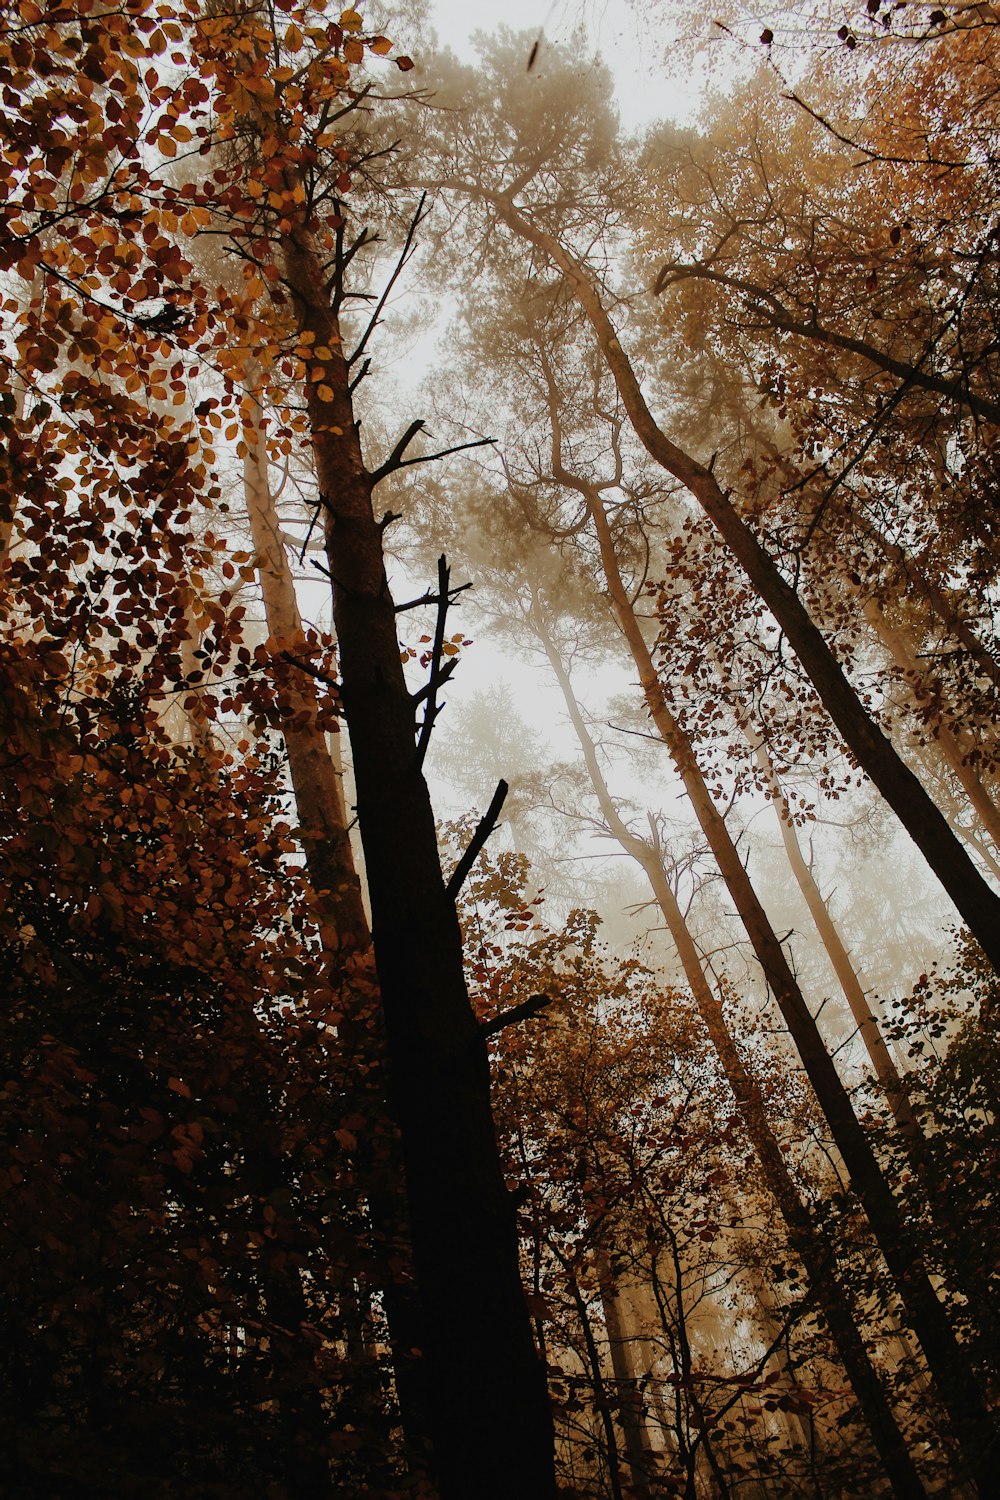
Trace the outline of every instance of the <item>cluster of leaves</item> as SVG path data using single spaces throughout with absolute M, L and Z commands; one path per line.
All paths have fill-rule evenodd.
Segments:
M 392 1485 L 396 1450 L 379 1312 L 371 1293 L 399 1272 L 398 1246 L 372 1238 L 358 1171 L 377 1172 L 389 1149 L 372 1082 L 376 1004 L 358 975 L 333 974 L 324 954 L 271 731 L 294 724 L 302 672 L 323 681 L 319 727 L 336 726 L 336 663 L 330 638 L 312 630 L 278 647 L 244 640 L 242 591 L 255 561 L 228 544 L 217 457 L 259 417 L 240 384 L 250 358 L 304 377 L 307 357 L 261 290 L 278 275 L 249 249 L 238 288 L 207 286 L 195 268 L 191 241 L 211 230 L 238 237 L 302 213 L 306 167 L 326 175 L 336 149 L 319 129 L 364 61 L 392 50 L 352 9 L 330 20 L 321 6 L 208 8 L 133 0 L 117 9 L 20 0 L 0 16 L 2 341 L 0 345 L 0 915 L 3 1255 L 3 1487 L 16 1494 L 303 1494 L 335 1457 L 348 1486 Z M 258 169 L 195 163 L 241 131 L 257 108 Z M 289 453 L 304 424 L 291 415 L 273 444 Z
M 365 1247 L 352 1159 L 372 1115 L 357 1060 L 359 1015 L 344 1019 L 318 957 L 311 900 L 289 858 L 294 849 L 274 757 L 205 757 L 171 744 L 142 699 L 142 684 L 124 670 L 108 681 L 101 699 L 67 696 L 68 663 L 51 649 L 29 664 L 8 648 L 4 658 L 5 756 L 0 823 L 5 881 L 0 943 L 5 981 L 3 1034 L 4 1378 L 7 1482 L 19 1493 L 92 1493 L 238 1493 L 268 1477 L 288 1483 L 280 1424 L 313 1399 L 323 1419 L 310 1433 L 320 1447 L 385 1445 L 386 1431 L 366 1431 L 356 1411 L 365 1371 L 341 1369 L 347 1315 L 344 1276 L 362 1277 L 373 1256 Z M 292 1337 L 281 1295 L 298 1297 L 309 1338 Z
M 546 1354 L 566 1493 L 617 1496 L 644 1477 L 667 1493 L 686 1493 L 705 1463 L 732 1485 L 756 1481 L 775 1494 L 795 1494 L 812 1467 L 808 1433 L 821 1446 L 824 1480 L 846 1495 L 871 1493 L 873 1470 L 863 1444 L 843 1445 L 851 1407 L 797 1286 L 798 1270 L 771 1222 L 737 1110 L 690 999 L 664 986 L 637 960 L 615 960 L 600 942 L 594 912 L 572 911 L 561 926 L 549 927 L 523 856 L 482 859 L 469 885 L 464 914 L 475 1001 L 487 1023 L 540 994 L 550 1002 L 534 1018 L 497 1030 L 494 1055 L 495 1108 L 519 1211 L 524 1274 L 539 1343 Z M 763 1083 L 786 1118 L 796 1111 L 777 1072 Z M 728 1349 L 719 1319 L 744 1330 Z M 760 1323 L 770 1299 L 775 1312 Z

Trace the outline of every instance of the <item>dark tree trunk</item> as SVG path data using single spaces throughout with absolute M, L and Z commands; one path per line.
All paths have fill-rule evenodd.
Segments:
M 459 923 L 441 874 L 431 804 L 415 751 L 415 707 L 402 672 L 392 596 L 385 576 L 381 531 L 372 510 L 373 479 L 364 462 L 349 387 L 350 372 L 319 258 L 305 233 L 296 230 L 287 242 L 285 267 L 300 334 L 311 334 L 325 375 L 306 389 L 322 501 L 340 655 L 343 706 L 353 750 L 360 830 L 366 859 L 375 953 L 388 1042 L 392 1107 L 401 1135 L 417 1284 L 422 1304 L 437 1479 L 446 1500 L 548 1500 L 555 1495 L 552 1427 L 544 1376 L 535 1350 L 520 1278 L 515 1220 L 501 1171 L 491 1115 L 487 1047 L 465 991 Z

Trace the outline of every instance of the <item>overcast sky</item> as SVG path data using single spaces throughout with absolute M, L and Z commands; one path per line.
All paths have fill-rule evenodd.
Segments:
M 688 64 L 672 73 L 666 31 L 638 14 L 639 7 L 605 0 L 543 0 L 431 0 L 431 11 L 441 39 L 461 55 L 472 56 L 472 37 L 477 31 L 491 32 L 501 25 L 540 32 L 553 41 L 567 41 L 582 28 L 585 59 L 598 58 L 610 67 L 615 78 L 622 123 L 629 129 L 639 127 L 659 117 L 689 114 L 697 101 L 698 81 Z

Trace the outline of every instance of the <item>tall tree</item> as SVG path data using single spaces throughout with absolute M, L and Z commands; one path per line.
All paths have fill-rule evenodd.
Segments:
M 208 50 L 217 73 L 216 98 L 245 142 L 246 180 L 240 198 L 251 222 L 232 226 L 233 243 L 280 283 L 290 312 L 297 358 L 303 362 L 305 407 L 321 498 L 340 665 L 340 694 L 352 747 L 376 961 L 389 1055 L 391 1105 L 400 1130 L 417 1282 L 421 1298 L 437 1477 L 444 1495 L 550 1495 L 553 1491 L 551 1418 L 519 1278 L 514 1223 L 493 1136 L 485 1043 L 466 993 L 454 893 L 442 877 L 430 801 L 421 768 L 445 676 L 441 640 L 434 649 L 426 691 L 413 695 L 403 673 L 396 613 L 382 558 L 384 528 L 374 514 L 373 493 L 379 481 L 412 460 L 405 454 L 423 424 L 415 422 L 381 466 L 365 462 L 353 394 L 367 367 L 359 365 L 379 311 L 350 350 L 351 330 L 341 322 L 351 261 L 368 236 L 362 226 L 352 242 L 346 236 L 349 155 L 331 168 L 318 146 L 349 75 L 348 62 L 363 57 L 360 16 L 349 10 L 328 35 L 344 57 L 311 76 L 293 111 L 282 100 L 283 77 L 259 87 L 260 74 L 270 75 L 275 34 L 251 12 L 221 18 Z M 436 601 L 440 637 L 452 598 L 448 572 L 442 564 Z M 364 146 L 354 156 L 355 170 L 365 169 Z M 366 44 L 378 53 L 389 47 L 376 37 Z
M 558 81 L 550 85 L 550 121 L 563 120 L 571 134 L 556 152 L 544 149 L 553 136 L 537 129 L 537 115 L 546 116 L 544 92 L 518 118 L 495 113 L 499 74 L 514 67 L 515 49 L 488 59 L 485 80 L 463 79 L 467 99 L 479 97 L 479 108 L 449 120 L 432 175 L 418 170 L 417 180 L 478 207 L 485 226 L 500 227 L 532 250 L 580 306 L 635 432 L 650 456 L 694 497 L 784 633 L 848 748 L 900 819 L 995 967 L 1000 967 L 1000 902 L 922 785 L 866 711 L 835 654 L 776 559 L 715 474 L 713 462 L 703 462 L 672 439 L 657 420 L 607 307 L 615 299 L 602 283 L 601 255 L 592 251 L 593 242 L 621 222 L 620 191 L 613 193 L 610 140 L 612 127 L 602 100 L 567 103 Z M 581 183 L 588 152 L 603 172 Z M 472 160 L 466 152 L 472 138 L 481 154 Z M 620 154 L 614 164 L 628 178 Z
M 32 501 L 18 513 L 28 540 L 46 540 L 53 500 L 81 493 L 81 528 L 110 526 L 120 498 L 135 532 L 127 555 L 145 573 L 144 545 L 190 503 L 220 498 L 207 472 L 223 413 L 238 425 L 252 364 L 267 372 L 286 362 L 304 403 L 295 413 L 275 388 L 285 442 L 311 442 L 322 492 L 340 657 L 340 693 L 355 753 L 360 821 L 372 899 L 375 953 L 391 1061 L 393 1106 L 403 1142 L 417 1278 L 423 1298 L 437 1468 L 443 1494 L 550 1495 L 553 1490 L 550 1417 L 519 1278 L 513 1218 L 493 1139 L 486 1048 L 466 995 L 454 894 L 442 877 L 422 765 L 444 669 L 436 650 L 427 693 L 413 695 L 405 679 L 371 491 L 403 458 L 406 442 L 385 466 L 366 468 L 352 404 L 357 375 L 340 324 L 346 271 L 358 247 L 345 237 L 350 170 L 365 171 L 366 149 L 343 142 L 340 124 L 375 87 L 355 71 L 393 50 L 353 9 L 338 16 L 255 4 L 208 11 L 180 4 L 175 12 L 96 17 L 60 12 L 50 25 L 40 7 L 28 5 L 3 56 L 13 75 L 10 117 L 5 116 L 3 264 L 44 283 L 19 335 L 32 369 L 59 397 L 59 448 L 27 472 Z M 209 291 L 194 273 L 181 245 L 203 231 L 225 235 L 245 266 L 242 289 Z M 133 391 L 184 406 L 191 368 L 205 362 L 223 391 L 197 404 L 195 429 L 145 411 Z M 232 140 L 236 162 L 199 179 L 197 158 Z M 227 709 L 252 697 L 252 656 L 246 651 Z M 222 606 L 200 649 L 220 677 L 214 635 L 225 628 Z M 180 183 L 152 163 L 187 157 Z M 445 573 L 437 599 L 442 625 L 452 593 Z M 125 660 L 140 660 L 143 640 L 118 646 Z M 75 364 L 66 377 L 54 377 L 62 349 Z M 83 450 L 75 481 L 60 471 Z M 425 720 L 418 744 L 415 714 L 422 701 Z M 173 49 L 170 63 L 138 65 Z

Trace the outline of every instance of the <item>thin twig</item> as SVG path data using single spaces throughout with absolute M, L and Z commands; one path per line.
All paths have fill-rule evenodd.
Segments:
M 294 656 L 285 650 L 279 653 L 281 658 L 334 690 L 339 694 L 340 690 L 340 683 L 333 677 L 319 668 Z
M 298 556 L 298 562 L 300 566 L 303 564 L 305 554 L 318 518 L 326 503 L 326 496 L 320 495 L 316 505 L 307 530 L 306 536 Z
M 394 608 L 396 613 L 403 613 L 418 607 L 433 604 L 440 603 L 440 595 L 427 591 L 424 595 L 401 604 L 396 604 Z M 449 603 L 453 603 L 457 596 L 474 587 L 474 582 L 469 583 L 449 588 Z
M 426 424 L 423 419 L 416 419 L 409 426 L 398 441 L 392 451 L 383 463 L 370 474 L 372 488 L 384 478 L 402 466 L 402 462 L 406 449 L 417 435 L 424 430 Z
M 399 461 L 390 469 L 377 470 L 373 476 L 373 483 L 378 483 L 387 473 L 407 467 L 435 461 L 458 452 L 483 446 L 496 444 L 497 439 L 490 437 L 462 443 L 447 448 L 431 454 L 417 456 Z
M 424 216 L 424 207 L 428 193 L 424 191 L 409 227 L 403 247 L 394 269 L 374 310 L 373 314 L 359 343 L 347 361 L 348 369 L 361 356 L 377 324 L 394 285 L 411 253 L 415 233 Z

